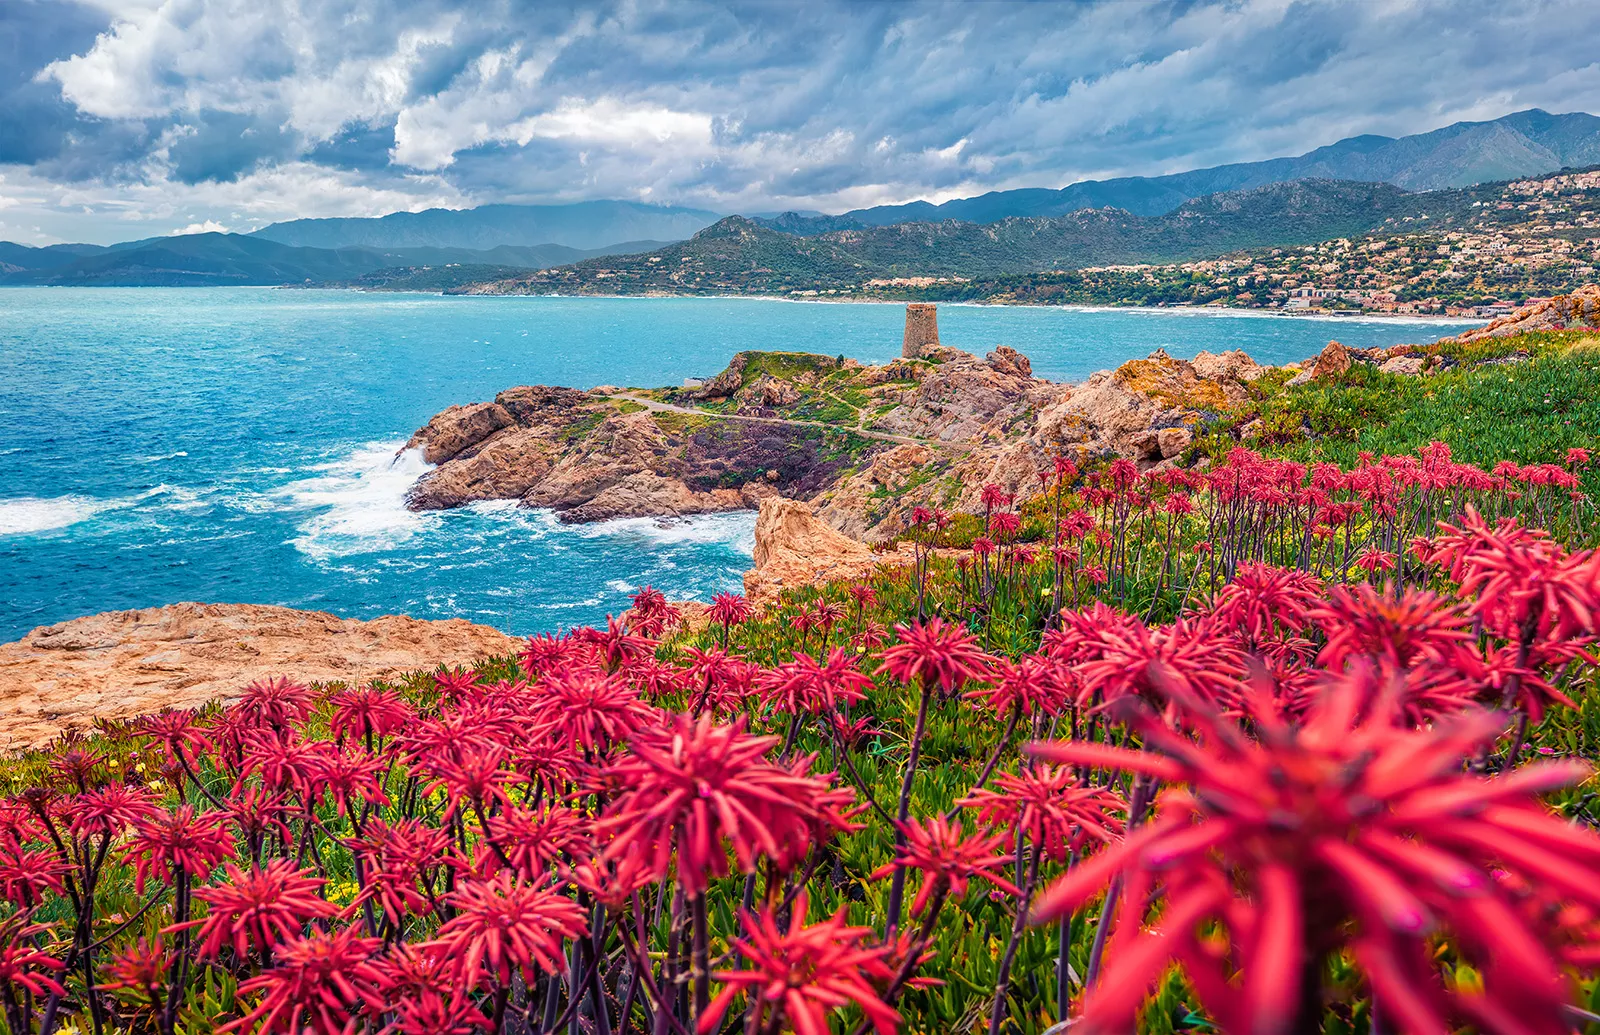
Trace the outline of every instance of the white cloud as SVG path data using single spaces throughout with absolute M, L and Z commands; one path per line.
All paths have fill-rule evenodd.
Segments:
M 521 0 L 94 0 L 112 21 L 83 52 L 47 63 L 37 75 L 94 122 L 71 127 L 72 141 L 108 124 L 123 133 L 104 149 L 40 170 L 8 207 L 75 229 L 59 215 L 73 198 L 100 215 L 166 230 L 209 221 L 241 228 L 292 215 L 358 214 L 480 201 L 639 197 L 725 209 L 842 208 L 923 198 L 936 201 L 1015 186 L 1059 186 L 1080 178 L 1161 172 L 1301 152 L 1357 132 L 1410 133 L 1535 105 L 1562 111 L 1594 106 L 1600 69 L 1588 46 L 1600 24 L 1594 0 L 1394 0 L 1356 5 L 1330 0 L 1203 0 L 1185 5 L 1073 4 L 969 5 L 935 3 L 735 6 L 697 0 L 619 0 L 580 9 Z M 183 178 L 242 175 L 230 182 L 178 183 Z
M 12 174 L 26 194 L 19 196 L 15 219 L 41 220 L 53 229 L 51 239 L 107 243 L 143 236 L 233 230 L 245 233 L 275 221 L 306 217 L 375 216 L 395 211 L 470 207 L 480 201 L 435 176 L 413 175 L 382 184 L 368 183 L 357 173 L 321 167 L 307 161 L 266 168 L 232 182 L 179 183 L 153 173 L 150 181 L 127 184 L 54 184 L 23 172 Z
M 169 231 L 169 236 L 182 236 L 209 233 L 226 233 L 230 232 L 228 227 L 211 219 L 207 219 L 203 222 L 195 222 L 182 227 Z

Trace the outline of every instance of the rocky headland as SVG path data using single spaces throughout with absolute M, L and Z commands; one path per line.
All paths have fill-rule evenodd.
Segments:
M 264 605 L 180 603 L 158 608 L 108 612 L 36 629 L 20 640 L 0 645 L 0 753 L 43 745 L 70 728 L 88 731 L 96 719 L 117 719 L 233 698 L 255 679 L 289 676 L 303 683 L 356 683 L 442 666 L 470 665 L 482 658 L 514 654 L 521 642 L 492 628 L 459 619 L 429 621 L 390 615 L 368 621 L 341 619 L 330 614 Z
M 1266 370 L 1240 351 L 1180 360 L 1161 352 L 1071 386 L 1034 377 L 1027 357 L 1005 346 L 982 357 L 935 344 L 918 355 L 878 366 L 802 353 L 741 352 L 717 377 L 681 388 L 623 390 L 608 386 L 585 392 L 536 385 L 507 389 L 491 401 L 451 407 L 435 416 L 407 442 L 436 467 L 417 482 L 407 500 L 414 509 L 441 509 L 480 500 L 509 500 L 555 510 L 564 522 L 753 509 L 772 496 L 805 501 L 829 527 L 868 543 L 887 543 L 904 531 L 911 508 L 922 503 L 969 510 L 986 482 L 1022 489 L 1055 454 L 1130 455 L 1146 465 L 1173 461 L 1189 443 L 1191 427 L 1219 408 L 1245 399 L 1248 384 Z

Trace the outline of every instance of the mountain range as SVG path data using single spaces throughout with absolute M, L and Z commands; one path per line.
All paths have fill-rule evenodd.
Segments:
M 465 210 L 431 209 L 419 212 L 398 212 L 377 218 L 342 218 L 302 219 L 272 224 L 254 232 L 251 236 L 288 245 L 330 249 L 353 247 L 382 249 L 440 247 L 485 250 L 507 245 L 550 244 L 588 250 L 612 247 L 619 242 L 643 240 L 670 241 L 684 239 L 722 217 L 717 213 L 698 209 L 620 201 L 591 201 L 560 205 L 487 205 Z
M 989 254 L 998 247 L 1022 249 L 1009 263 L 1039 269 L 1039 263 L 1151 261 L 1198 254 L 1194 250 L 1296 242 L 1313 225 L 1346 234 L 1408 195 L 1600 164 L 1600 117 L 1583 113 L 1553 114 L 1532 108 L 1488 122 L 1462 122 L 1425 134 L 1403 137 L 1355 136 L 1298 156 L 1157 176 L 1084 181 L 1062 188 L 997 191 L 936 205 L 926 202 L 866 208 L 834 216 L 792 212 L 745 222 L 790 237 L 816 237 L 902 228 L 849 245 L 872 253 L 850 260 L 897 271 L 917 252 L 918 272 L 981 273 L 959 263 L 1006 264 Z M 574 263 L 595 256 L 641 253 L 701 232 L 723 218 L 709 210 L 623 201 L 592 201 L 561 205 L 489 205 L 471 209 L 400 212 L 377 218 L 302 219 L 273 224 L 249 234 L 209 234 L 147 239 L 109 246 L 61 245 L 39 248 L 0 242 L 0 284 L 110 284 L 187 285 L 343 283 L 369 287 L 416 283 L 431 291 L 463 282 L 464 271 L 441 272 L 439 267 L 470 266 L 484 279 Z M 1306 181 L 1380 184 L 1384 190 L 1318 187 L 1246 199 L 1252 190 Z M 1315 199 L 1334 208 L 1268 216 L 1272 204 L 1301 204 Z M 987 235 L 970 229 L 1020 220 L 1064 220 L 1060 225 L 1030 224 Z M 1242 209 L 1201 218 L 1206 197 Z M 1185 217 L 1171 224 L 1128 223 L 1181 214 Z
M 746 217 L 730 216 L 684 241 L 647 253 L 592 259 L 491 284 L 473 283 L 454 289 L 474 293 L 770 293 L 850 287 L 872 278 L 930 277 L 981 278 L 1107 265 L 1185 261 L 1248 248 L 1301 245 L 1362 234 L 1388 224 L 1447 227 L 1517 215 L 1482 205 L 1486 198 L 1499 198 L 1499 188 L 1489 186 L 1413 193 L 1389 184 L 1312 179 L 1205 196 L 1160 216 L 1140 216 L 1115 208 L 1083 209 L 1055 217 L 1010 217 L 990 224 L 951 220 L 850 228 L 809 235 L 788 234 Z
M 1396 138 L 1368 134 L 1347 138 L 1299 156 L 1227 165 L 1155 177 L 1134 177 L 1078 182 L 1057 190 L 1027 188 L 993 192 L 936 205 L 923 201 L 853 210 L 840 215 L 808 219 L 789 212 L 766 224 L 790 233 L 820 233 L 857 226 L 877 226 L 954 219 L 983 224 L 1013 217 L 1051 217 L 1086 208 L 1114 207 L 1142 216 L 1162 215 L 1197 197 L 1304 179 L 1326 179 L 1389 183 L 1412 191 L 1435 190 L 1544 174 L 1564 168 L 1600 164 L 1600 117 L 1584 113 L 1554 114 L 1531 108 L 1487 122 L 1461 122 L 1427 133 Z
M 384 249 L 356 247 L 322 248 L 292 246 L 250 235 L 208 233 L 144 239 L 110 246 L 62 245 L 37 248 L 0 241 L 0 285 L 103 286 L 253 286 L 357 281 L 385 269 L 458 266 L 479 275 L 494 269 L 501 276 L 576 262 L 590 257 L 656 249 L 664 242 L 651 240 L 622 242 L 608 248 L 580 249 L 558 245 L 502 246 L 481 250 L 453 247 L 425 247 Z

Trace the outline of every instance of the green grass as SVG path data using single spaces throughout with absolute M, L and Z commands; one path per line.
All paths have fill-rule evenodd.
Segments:
M 1360 364 L 1332 381 L 1285 388 L 1288 372 L 1274 372 L 1252 386 L 1253 401 L 1212 424 L 1195 449 L 1218 459 L 1237 443 L 1232 434 L 1259 419 L 1259 436 L 1249 445 L 1295 459 L 1353 464 L 1360 452 L 1407 454 L 1433 441 L 1448 442 L 1456 459 L 1488 467 L 1505 458 L 1521 463 L 1561 461 L 1569 447 L 1593 448 L 1600 442 L 1600 340 L 1578 331 L 1518 336 L 1473 346 L 1445 346 L 1437 350 L 1459 364 L 1423 378 L 1391 375 Z M 1488 363 L 1487 361 L 1527 353 L 1521 361 Z

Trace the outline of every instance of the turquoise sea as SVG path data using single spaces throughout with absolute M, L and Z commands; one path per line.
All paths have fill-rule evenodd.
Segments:
M 94 612 L 190 600 L 282 604 L 352 616 L 464 617 L 520 634 L 604 619 L 639 585 L 650 582 L 673 598 L 701 598 L 738 586 L 752 547 L 753 516 L 737 513 L 673 522 L 633 520 L 563 527 L 550 514 L 496 502 L 444 513 L 409 514 L 401 496 L 425 466 L 397 450 L 413 430 L 448 404 L 486 399 L 505 387 L 526 383 L 653 386 L 716 373 L 740 349 L 804 350 L 881 362 L 899 353 L 902 306 L 721 299 L 464 298 L 267 289 L 42 289 L 0 289 L 0 640 L 12 640 L 34 627 Z M 1362 346 L 1433 340 L 1460 324 L 1251 316 L 1213 311 L 1160 312 L 940 306 L 942 340 L 979 353 L 1005 343 L 1030 355 L 1038 376 L 1071 381 L 1163 346 L 1176 355 L 1241 347 L 1262 363 L 1304 358 L 1333 337 Z

